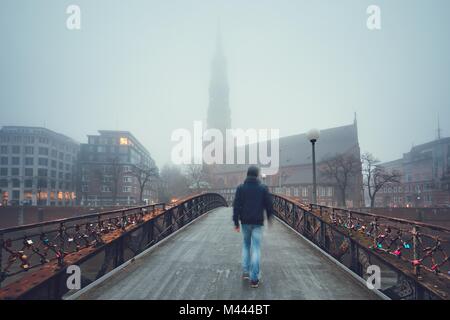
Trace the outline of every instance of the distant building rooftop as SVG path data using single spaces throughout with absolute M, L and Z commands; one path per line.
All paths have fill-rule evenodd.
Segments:
M 77 141 L 65 135 L 51 130 L 43 127 L 25 126 L 4 126 L 0 128 L 0 133 L 12 134 L 16 134 L 39 135 L 47 135 L 76 144 L 80 144 Z

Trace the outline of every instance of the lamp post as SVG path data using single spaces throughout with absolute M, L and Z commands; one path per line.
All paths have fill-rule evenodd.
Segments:
M 311 129 L 307 134 L 307 139 L 311 142 L 312 146 L 312 155 L 313 175 L 313 203 L 316 204 L 317 202 L 317 194 L 316 175 L 316 171 L 315 150 L 315 144 L 317 140 L 318 140 L 320 135 L 320 131 L 317 129 Z

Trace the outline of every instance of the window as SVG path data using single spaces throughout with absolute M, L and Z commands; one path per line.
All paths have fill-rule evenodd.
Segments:
M 55 160 L 51 160 L 51 166 L 52 168 L 56 168 L 57 166 L 57 161 Z
M 103 192 L 111 192 L 111 190 L 110 186 L 102 185 L 101 190 Z
M 43 147 L 39 147 L 39 155 L 44 155 L 48 156 L 48 148 Z
M 33 165 L 34 163 L 34 159 L 29 157 L 28 157 L 26 158 L 25 159 L 25 165 Z
M 295 187 L 294 190 L 294 196 L 299 196 L 299 191 L 298 187 Z
M 0 176 L 7 176 L 8 174 L 8 168 L 0 168 Z
M 51 170 L 51 178 L 56 178 L 57 174 L 55 170 Z
M 47 180 L 43 179 L 39 179 L 38 182 L 38 186 L 36 187 L 41 188 L 47 188 Z
M 0 187 L 3 188 L 7 188 L 8 186 L 8 180 L 4 179 L 0 179 Z
M 8 152 L 8 146 L 1 146 L 0 149 L 0 153 L 3 154 L 7 154 Z
M 38 169 L 38 176 L 45 177 L 48 175 L 48 170 L 46 169 Z
M 0 164 L 3 165 L 8 165 L 8 157 L 1 157 L 0 160 Z
M 320 187 L 318 188 L 319 190 L 319 195 L 323 197 L 326 195 L 326 189 L 324 187 Z
M 48 166 L 48 159 L 46 158 L 39 158 L 38 160 L 38 164 L 41 166 Z
M 89 187 L 87 185 L 83 185 L 82 188 L 82 192 L 89 192 Z
M 33 170 L 34 172 L 33 168 L 25 168 L 25 176 L 33 176 L 34 173 Z
M 123 166 L 123 172 L 131 172 L 131 167 L 129 166 Z
M 63 152 L 59 152 L 59 158 L 60 160 L 64 160 L 64 153 Z
M 57 150 L 53 149 L 51 151 L 51 157 L 56 158 L 57 158 Z
M 122 192 L 123 191 L 124 193 L 128 193 L 131 192 L 131 186 L 123 186 Z
M 303 187 L 302 190 L 302 195 L 303 197 L 307 197 L 308 195 L 308 188 L 307 187 Z
M 128 176 L 124 176 L 123 178 L 123 182 L 126 183 L 132 183 L 133 181 L 132 177 Z
M 30 155 L 34 154 L 34 148 L 30 146 L 26 146 L 25 149 L 25 154 Z
M 12 153 L 15 154 L 20 154 L 20 146 L 14 145 L 12 147 Z
M 327 196 L 330 197 L 333 195 L 333 188 L 332 187 L 328 187 L 327 190 Z
M 28 180 L 30 179 L 24 181 L 24 187 L 27 188 L 32 188 L 33 184 L 33 180 Z
M 11 171 L 11 175 L 14 176 L 19 176 L 20 173 L 19 168 L 12 168 Z
M 128 139 L 129 138 L 124 137 L 120 137 L 119 143 L 121 144 L 119 145 L 127 145 L 129 144 Z
M 12 182 L 12 187 L 15 188 L 20 188 L 20 180 L 18 179 L 13 179 Z

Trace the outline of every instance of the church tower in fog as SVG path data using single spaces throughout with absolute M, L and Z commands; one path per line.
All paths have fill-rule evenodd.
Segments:
M 225 130 L 231 128 L 231 114 L 229 106 L 229 90 L 226 60 L 223 51 L 220 27 L 218 27 L 215 52 L 211 65 L 211 69 L 209 91 L 209 105 L 207 115 L 207 129 L 219 129 L 225 137 Z

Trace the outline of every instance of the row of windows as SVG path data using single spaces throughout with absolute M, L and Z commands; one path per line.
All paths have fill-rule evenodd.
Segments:
M 38 170 L 37 168 L 37 176 L 41 177 L 45 177 L 49 176 L 53 178 L 56 178 L 70 180 L 73 174 L 69 173 L 58 172 L 55 170 L 50 170 L 50 176 L 48 170 L 39 168 Z M 10 170 L 7 168 L 0 168 L 0 176 L 6 177 L 10 171 L 11 175 L 12 176 L 20 176 L 21 170 L 21 168 L 10 168 Z M 27 177 L 29 177 L 34 176 L 34 175 L 36 171 L 32 168 L 25 168 L 23 171 L 23 175 Z
M 311 192 L 312 192 L 309 187 L 275 187 L 273 191 L 276 193 L 281 193 L 285 194 L 289 196 L 292 195 L 297 197 L 301 195 L 303 197 L 308 197 Z M 327 186 L 329 187 L 324 187 L 318 186 L 317 188 L 317 192 L 319 196 L 326 197 L 324 196 L 332 197 L 333 195 L 333 187 Z M 219 191 L 222 194 L 234 194 L 236 190 L 237 189 L 223 189 Z
M 56 181 L 52 180 L 51 181 L 41 180 L 37 181 L 29 179 L 25 179 L 27 180 L 23 180 L 23 184 L 24 188 L 33 188 L 34 186 L 37 188 L 42 188 L 42 189 L 50 187 L 52 189 L 56 189 L 57 185 L 59 189 L 63 189 L 70 190 L 72 186 L 72 184 L 68 182 L 65 183 L 61 182 L 57 183 Z M 11 179 L 11 183 L 9 185 L 9 181 L 5 179 L 0 179 L 0 188 L 7 188 L 11 185 L 12 188 L 20 188 L 21 186 L 21 180 L 19 179 Z
M 102 193 L 103 192 L 112 192 L 112 188 L 111 187 L 106 185 L 102 185 L 100 189 Z M 123 186 L 122 188 L 122 192 L 125 193 L 130 193 L 133 191 L 133 187 L 129 186 Z M 83 186 L 82 187 L 82 192 L 89 192 L 89 186 L 85 185 Z M 135 186 L 134 188 L 134 192 L 136 192 L 137 188 Z
M 66 201 L 75 199 L 75 195 L 73 192 L 53 191 L 50 192 L 49 196 L 47 192 L 40 192 L 36 194 L 31 190 L 24 190 L 24 192 L 23 196 L 24 200 L 32 200 L 34 194 L 38 200 L 45 200 L 48 198 L 51 200 L 60 200 L 58 201 L 66 200 Z M 20 191 L 18 190 L 13 190 L 11 199 L 14 200 L 19 200 L 20 198 Z
M 64 164 L 63 162 L 59 162 L 59 163 L 55 160 L 50 160 L 47 158 L 38 158 L 38 165 L 48 167 L 49 163 L 50 163 L 51 169 L 52 168 L 59 168 L 59 170 L 63 170 L 70 171 L 72 167 L 70 164 Z M 12 157 L 11 160 L 11 165 L 21 165 L 21 162 L 19 157 Z M 34 165 L 34 158 L 26 157 L 28 158 L 24 158 L 24 165 Z M 6 157 L 1 157 L 0 160 L 0 165 L 8 165 L 9 163 L 8 158 Z
M 277 193 L 281 193 L 285 194 L 289 196 L 293 195 L 293 196 L 297 197 L 301 195 L 303 197 L 308 197 L 310 193 L 311 193 L 309 188 L 307 187 L 276 187 L 274 191 Z M 318 196 L 325 197 L 325 196 L 332 197 L 333 195 L 333 187 L 324 187 L 318 186 L 317 188 L 317 192 Z
M 421 199 L 415 196 L 409 195 L 408 195 L 404 197 L 400 196 L 392 196 L 392 198 L 385 199 L 385 202 L 389 202 L 402 205 L 404 201 L 404 199 L 407 203 L 411 203 L 415 201 L 420 201 Z M 432 196 L 428 194 L 423 196 L 423 201 L 428 202 L 432 202 Z
M 14 145 L 9 147 L 9 146 L 2 145 L 1 147 L 0 145 L 0 154 L 5 155 L 9 154 L 9 149 L 11 152 L 11 154 L 21 154 L 22 149 L 25 155 L 31 155 L 35 154 L 35 150 L 37 149 L 38 153 L 36 154 L 40 155 L 43 155 L 48 156 L 49 154 L 49 148 L 45 147 L 24 146 L 23 149 L 19 146 Z M 51 149 L 50 152 L 51 157 L 56 158 L 60 160 L 72 161 L 73 158 L 71 154 L 65 154 L 54 149 Z
M 433 184 L 429 183 L 425 183 L 427 184 L 423 184 L 411 185 L 410 184 L 403 186 L 405 187 L 399 186 L 387 186 L 383 187 L 382 192 L 385 193 L 393 193 L 412 192 L 416 192 L 429 191 L 433 190 Z
M 134 183 L 134 177 L 130 176 L 123 176 L 121 180 L 125 183 Z M 113 181 L 113 177 L 109 175 L 103 175 L 101 180 L 102 180 L 103 183 L 109 183 Z M 81 180 L 84 182 L 89 182 L 90 180 L 90 176 L 88 175 L 82 175 Z

